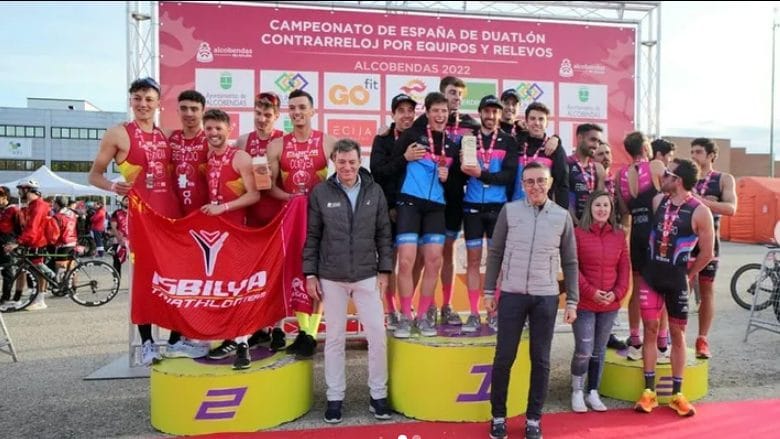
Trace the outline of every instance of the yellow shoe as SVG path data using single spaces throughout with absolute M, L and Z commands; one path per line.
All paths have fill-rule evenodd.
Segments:
M 669 404 L 669 407 L 676 411 L 679 416 L 687 417 L 695 415 L 696 411 L 692 404 L 688 401 L 682 393 L 678 393 L 673 396 Z
M 658 407 L 658 403 L 656 393 L 655 391 L 649 389 L 645 389 L 642 394 L 638 402 L 635 404 L 634 409 L 639 412 L 646 413 L 651 413 L 654 408 Z

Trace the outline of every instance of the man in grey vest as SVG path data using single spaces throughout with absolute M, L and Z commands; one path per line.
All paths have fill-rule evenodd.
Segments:
M 506 204 L 499 213 L 488 255 L 485 279 L 485 307 L 490 313 L 498 307 L 498 329 L 496 349 L 492 371 L 491 404 L 493 417 L 489 436 L 494 439 L 507 438 L 506 407 L 510 371 L 514 362 L 526 319 L 529 321 L 531 372 L 526 419 L 525 437 L 529 439 L 541 439 L 540 418 L 548 388 L 550 365 L 550 352 L 558 306 L 558 270 L 562 265 L 567 295 L 564 322 L 570 324 L 575 320 L 578 300 L 578 264 L 573 222 L 567 211 L 548 199 L 548 192 L 552 184 L 550 170 L 541 164 L 533 162 L 525 166 L 522 172 L 522 183 L 527 199 Z M 498 305 L 494 296 L 499 272 L 501 272 L 501 296 Z

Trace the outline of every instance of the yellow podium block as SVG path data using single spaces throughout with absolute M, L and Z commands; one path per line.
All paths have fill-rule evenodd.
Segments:
M 495 335 L 457 336 L 418 337 L 406 339 L 396 339 L 389 333 L 388 347 L 389 365 L 389 395 L 392 408 L 410 418 L 431 421 L 455 421 L 470 422 L 491 420 L 490 390 L 492 366 L 496 340 Z M 510 374 L 510 385 L 507 404 L 508 416 L 516 416 L 526 411 L 530 372 L 529 343 L 525 333 L 518 348 L 518 354 Z M 493 333 L 484 325 L 481 334 Z
M 176 359 L 167 359 L 152 368 L 150 380 L 151 420 L 152 426 L 162 432 L 175 435 L 191 435 L 221 432 L 252 432 L 277 426 L 300 417 L 309 411 L 313 402 L 313 369 L 311 360 L 299 360 L 281 353 L 273 354 L 265 348 L 252 350 L 252 358 L 262 358 L 253 362 L 251 368 L 243 371 L 232 371 L 232 358 L 221 362 L 225 364 L 209 364 L 208 360 Z
M 628 360 L 623 353 L 608 348 L 606 355 L 600 390 L 601 395 L 620 400 L 634 402 L 638 400 L 644 388 L 644 373 L 642 360 L 636 361 Z M 687 349 L 686 358 L 687 362 L 683 378 L 682 392 L 690 402 L 703 398 L 708 393 L 708 361 L 696 359 L 694 349 Z M 672 399 L 672 373 L 671 364 L 656 364 L 656 391 L 659 403 L 666 404 Z

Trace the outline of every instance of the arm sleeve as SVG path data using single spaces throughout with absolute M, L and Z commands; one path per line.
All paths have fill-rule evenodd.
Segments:
M 576 244 L 571 216 L 567 214 L 566 216 L 564 230 L 561 239 L 560 250 L 567 297 L 566 299 L 567 305 L 577 305 L 579 300 L 579 291 L 578 284 L 579 274 L 577 253 Z
M 617 270 L 617 278 L 616 283 L 612 290 L 616 297 L 616 301 L 621 301 L 627 294 L 630 275 L 629 256 L 629 252 L 624 234 L 620 232 L 620 241 L 619 245 L 621 249 L 619 255 Z
M 322 221 L 321 212 L 318 200 L 319 191 L 315 189 L 311 194 L 308 201 L 307 233 L 303 253 L 303 261 L 302 270 L 304 275 L 318 275 L 318 270 L 319 252 L 322 235 Z
M 380 136 L 375 136 L 372 147 L 370 158 L 370 170 L 376 182 L 382 183 L 399 177 L 406 164 L 403 154 L 397 155 L 393 154 L 394 145 Z
M 498 275 L 501 269 L 504 253 L 508 230 L 506 206 L 504 206 L 499 213 L 494 229 L 493 236 L 488 250 L 486 271 L 485 275 L 484 290 L 486 295 L 492 295 L 496 288 Z
M 555 202 L 564 209 L 568 210 L 569 204 L 569 188 L 568 167 L 566 161 L 566 156 L 563 149 L 560 145 L 555 151 L 553 159 L 553 169 L 551 170 L 552 176 L 554 180 L 554 184 L 552 189 L 554 193 Z
M 384 273 L 392 273 L 394 268 L 393 263 L 393 250 L 392 235 L 387 204 L 384 194 L 377 186 L 374 197 L 376 198 L 378 203 L 375 236 L 378 255 L 378 271 Z

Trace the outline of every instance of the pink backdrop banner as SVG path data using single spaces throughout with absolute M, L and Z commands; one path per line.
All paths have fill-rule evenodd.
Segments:
M 160 2 L 160 78 L 163 88 L 163 126 L 177 126 L 176 97 L 184 89 L 195 88 L 206 96 L 208 106 L 222 108 L 240 119 L 236 124 L 242 133 L 252 131 L 253 96 L 263 90 L 280 94 L 284 111 L 287 93 L 299 87 L 315 97 L 315 129 L 356 138 L 367 147 L 374 131 L 389 123 L 390 101 L 396 93 L 407 92 L 421 103 L 426 93 L 437 90 L 440 77 L 451 75 L 463 78 L 468 86 L 462 111 L 476 114 L 480 97 L 514 87 L 522 97 L 521 110 L 534 101 L 545 103 L 552 111 L 550 132 L 560 133 L 568 152 L 575 141 L 573 133 L 579 123 L 592 122 L 603 125 L 618 163 L 629 161 L 622 147 L 623 136 L 634 129 L 635 107 L 636 28 L 605 25 L 558 23 L 535 21 L 435 16 L 377 12 L 265 6 L 223 5 Z M 278 123 L 280 129 L 291 128 L 284 115 Z

